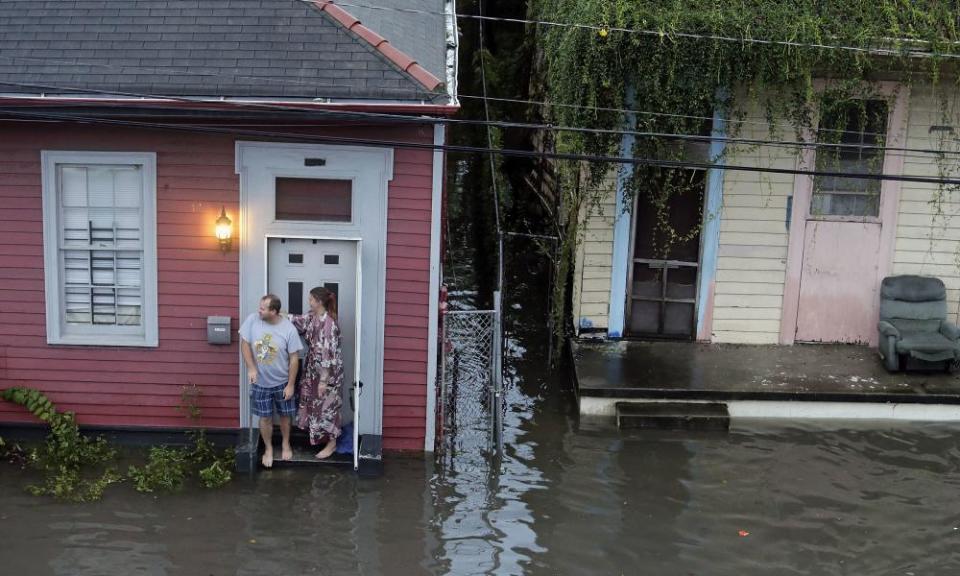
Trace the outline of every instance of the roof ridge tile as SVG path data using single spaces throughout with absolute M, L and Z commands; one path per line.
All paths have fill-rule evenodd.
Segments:
M 381 35 L 362 24 L 360 20 L 355 17 L 343 8 L 335 4 L 334 0 L 313 0 L 313 4 L 333 18 L 345 28 L 369 44 L 388 60 L 430 91 L 436 90 L 442 85 L 442 81 L 423 67 L 419 63 L 404 52 L 394 46 Z

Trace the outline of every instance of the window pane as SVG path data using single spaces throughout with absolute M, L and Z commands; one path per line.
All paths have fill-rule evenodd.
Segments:
M 816 153 L 816 167 L 818 171 L 857 175 L 882 174 L 883 150 L 868 147 L 881 145 L 886 131 L 888 109 L 886 102 L 876 100 L 864 104 L 850 103 L 833 106 L 827 105 L 818 138 L 818 142 L 845 145 L 841 147 L 820 147 Z M 879 212 L 879 200 L 881 189 L 881 180 L 874 179 L 845 178 L 841 176 L 817 176 L 814 182 L 814 191 L 810 209 L 811 215 L 866 216 L 877 216 Z
M 676 267 L 668 270 L 667 277 L 666 295 L 668 299 L 696 299 L 697 268 L 693 267 Z
M 631 311 L 630 326 L 630 332 L 637 334 L 654 334 L 659 332 L 659 326 L 660 304 L 656 302 L 636 300 L 632 303 Z
M 90 324 L 91 320 L 90 311 L 91 297 L 89 288 L 67 287 L 65 291 L 65 319 L 68 324 Z
M 116 293 L 115 289 L 109 288 L 93 288 L 93 324 L 116 324 Z
M 142 312 L 141 295 L 140 289 L 117 289 L 117 325 L 134 326 L 141 325 Z
M 59 171 L 60 183 L 60 191 L 63 207 L 78 207 L 85 208 L 87 205 L 87 194 L 86 169 L 82 167 L 70 166 L 61 166 Z
M 667 303 L 665 307 L 664 330 L 664 334 L 688 336 L 692 335 L 694 323 L 694 305 L 682 303 Z
M 662 270 L 652 268 L 646 263 L 636 263 L 634 266 L 634 271 L 632 293 L 632 297 L 655 298 L 661 298 L 663 289 L 662 284 Z
M 277 178 L 275 183 L 276 195 L 276 220 L 347 222 L 352 221 L 352 181 L 345 180 L 292 178 Z

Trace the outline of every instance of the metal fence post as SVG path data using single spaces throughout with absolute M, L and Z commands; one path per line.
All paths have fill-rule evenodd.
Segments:
M 447 430 L 447 409 L 446 405 L 447 399 L 446 357 L 447 353 L 447 319 L 445 314 L 441 314 L 440 364 L 439 379 L 440 380 L 438 406 L 439 416 L 438 436 L 434 439 L 436 451 L 442 456 L 445 456 L 446 452 Z
M 492 404 L 492 416 L 494 453 L 499 455 L 502 448 L 502 411 L 503 407 L 502 364 L 502 354 L 503 350 L 502 339 L 502 294 L 498 290 L 494 294 L 494 320 L 492 328 L 493 333 L 492 344 L 492 360 L 491 364 L 493 369 L 492 380 L 492 386 L 495 400 Z

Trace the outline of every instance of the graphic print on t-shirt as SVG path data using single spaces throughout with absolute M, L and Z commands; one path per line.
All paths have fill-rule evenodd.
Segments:
M 272 342 L 272 334 L 266 332 L 262 338 L 254 342 L 254 350 L 258 364 L 265 365 L 273 364 L 277 357 L 278 353 L 278 348 L 276 344 Z

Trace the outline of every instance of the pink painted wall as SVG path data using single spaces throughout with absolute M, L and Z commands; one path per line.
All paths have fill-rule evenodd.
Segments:
M 238 252 L 221 253 L 213 236 L 213 223 L 223 204 L 230 215 L 238 214 L 239 180 L 234 171 L 234 141 L 253 137 L 74 125 L 0 123 L 0 388 L 18 385 L 33 386 L 45 391 L 59 407 L 76 412 L 82 425 L 177 427 L 188 423 L 178 409 L 182 387 L 192 382 L 201 389 L 204 427 L 238 428 L 238 345 L 212 346 L 206 343 L 206 315 L 232 316 L 234 330 L 239 312 Z M 56 346 L 46 344 L 45 324 L 40 153 L 43 149 L 156 152 L 157 156 L 157 220 L 159 344 L 158 349 Z M 425 430 L 432 156 L 429 150 L 397 149 L 389 195 L 383 430 L 385 448 L 422 450 Z M 432 143 L 432 128 L 415 126 L 391 127 L 307 128 L 308 133 Z M 0 422 L 27 422 L 31 417 L 23 409 L 0 402 Z

